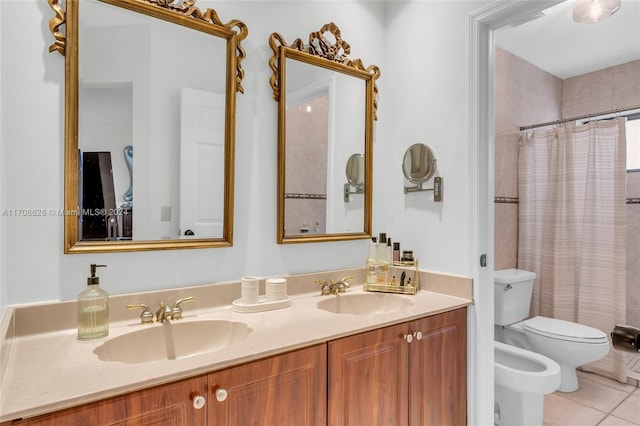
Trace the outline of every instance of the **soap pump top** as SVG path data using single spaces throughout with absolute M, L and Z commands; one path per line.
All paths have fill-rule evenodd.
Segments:
M 108 265 L 103 265 L 91 264 L 90 267 L 90 277 L 87 278 L 87 285 L 98 285 L 99 283 L 99 278 L 100 277 L 96 276 L 96 271 L 98 267 L 105 267 Z

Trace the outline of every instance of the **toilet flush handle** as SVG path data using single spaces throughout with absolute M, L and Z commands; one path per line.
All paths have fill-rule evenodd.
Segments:
M 512 288 L 511 284 L 507 284 L 504 289 L 504 291 L 507 291 L 512 289 L 513 287 Z

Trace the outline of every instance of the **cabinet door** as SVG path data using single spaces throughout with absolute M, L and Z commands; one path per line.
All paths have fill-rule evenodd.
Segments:
M 20 421 L 16 421 L 8 424 L 36 426 L 100 425 L 141 426 L 191 426 L 206 425 L 206 405 L 197 410 L 194 406 L 193 398 L 198 395 L 206 397 L 206 376 L 194 378 L 135 392 L 82 406 Z
M 466 398 L 467 394 L 466 373 L 466 308 L 436 315 L 412 322 L 410 326 L 410 332 L 422 332 L 422 339 L 416 339 L 410 344 L 409 365 L 410 425 L 433 426 L 466 425 Z
M 316 346 L 227 369 L 209 375 L 209 426 L 230 425 L 246 426 L 257 425 L 274 426 L 297 425 L 326 425 L 326 344 Z
M 107 419 L 112 419 L 114 425 L 129 426 L 187 426 L 206 425 L 206 400 L 194 401 L 197 396 L 206 398 L 206 375 L 192 379 L 181 381 L 136 392 L 123 396 L 119 402 L 117 398 L 112 402 L 98 405 L 98 419 L 105 419 L 97 424 L 103 425 L 111 424 Z M 119 413 L 112 411 L 120 407 L 123 411 Z
M 409 344 L 403 339 L 409 329 L 405 323 L 328 342 L 329 372 L 328 409 L 328 424 L 332 426 L 359 426 L 366 425 L 407 426 L 408 412 L 407 356 Z

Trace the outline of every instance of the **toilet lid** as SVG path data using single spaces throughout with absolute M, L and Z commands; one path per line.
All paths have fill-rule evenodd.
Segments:
M 523 322 L 523 328 L 530 332 L 557 339 L 571 341 L 587 343 L 602 343 L 608 340 L 606 334 L 597 329 L 576 323 L 547 317 L 538 316 Z

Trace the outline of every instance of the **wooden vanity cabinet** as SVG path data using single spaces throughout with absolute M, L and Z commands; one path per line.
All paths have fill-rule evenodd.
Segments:
M 466 425 L 466 307 L 457 310 L 328 342 L 329 385 L 328 390 L 328 424 L 334 426 L 384 425 L 389 426 Z
M 208 412 L 209 426 L 234 425 L 294 425 L 317 426 L 326 425 L 326 381 L 327 367 L 326 344 L 318 345 L 213 373 L 208 376 L 209 390 L 209 403 Z
M 364 425 L 405 426 L 444 426 L 466 425 L 466 307 L 456 310 L 347 337 L 191 378 L 28 419 L 4 422 L 0 426 L 17 425 L 39 426 L 98 425 L 148 426 L 249 425 L 360 426 Z
M 32 418 L 3 423 L 2 426 L 14 425 L 29 426 L 68 426 L 72 425 L 103 426 L 111 425 L 134 426 L 193 426 L 206 425 L 206 405 L 198 409 L 194 407 L 193 399 L 197 396 L 206 397 L 207 383 L 205 375 L 139 391 L 93 403 Z

